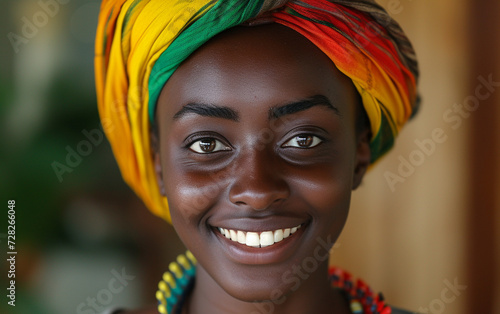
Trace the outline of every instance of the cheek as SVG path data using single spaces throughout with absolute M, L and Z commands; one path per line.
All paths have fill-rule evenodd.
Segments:
M 319 229 L 325 228 L 329 230 L 342 228 L 346 220 L 350 204 L 352 189 L 352 164 L 348 163 L 332 163 L 325 164 L 314 169 L 310 169 L 300 176 L 296 178 L 293 182 L 297 192 L 310 208 L 315 208 L 312 213 L 314 220 L 323 227 Z
M 166 195 L 171 213 L 178 216 L 182 216 L 185 220 L 190 221 L 201 215 L 205 209 L 211 204 L 218 193 L 217 185 L 212 184 L 203 178 L 201 180 L 196 178 L 196 176 L 191 176 L 183 174 L 179 175 L 173 174 L 169 176 L 169 182 L 165 187 Z
M 190 171 L 183 170 L 182 161 L 166 161 L 165 165 L 172 165 L 164 168 L 165 186 L 165 191 L 171 213 L 172 219 L 184 224 L 197 224 L 201 223 L 203 218 L 205 218 L 208 211 L 219 201 L 223 194 L 226 183 L 222 180 L 214 173 Z

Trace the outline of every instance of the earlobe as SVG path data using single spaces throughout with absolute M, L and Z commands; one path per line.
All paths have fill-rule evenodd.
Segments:
M 357 143 L 356 158 L 355 162 L 356 162 L 354 169 L 352 190 L 357 189 L 361 183 L 363 178 L 370 163 L 371 157 L 370 142 L 371 136 L 371 132 L 369 128 L 368 128 L 360 134 L 359 134 Z

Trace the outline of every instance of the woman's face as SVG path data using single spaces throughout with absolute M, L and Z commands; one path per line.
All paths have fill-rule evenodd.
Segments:
M 181 239 L 216 283 L 232 296 L 247 301 L 271 299 L 273 291 L 289 292 L 297 285 L 294 270 L 303 266 L 324 265 L 328 250 L 340 233 L 347 218 L 351 192 L 359 183 L 369 160 L 368 142 L 359 140 L 355 130 L 357 97 L 353 83 L 335 68 L 331 61 L 315 46 L 293 30 L 275 24 L 255 27 L 238 27 L 216 37 L 195 52 L 173 75 L 165 86 L 159 99 L 156 120 L 159 126 L 158 152 L 156 158 L 159 180 L 163 181 L 164 193 L 168 200 L 173 224 Z

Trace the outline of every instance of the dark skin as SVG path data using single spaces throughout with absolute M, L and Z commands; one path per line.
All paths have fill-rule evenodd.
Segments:
M 272 307 L 272 313 L 350 313 L 348 305 L 340 291 L 331 288 L 327 278 L 329 248 L 339 236 L 347 218 L 352 190 L 359 186 L 370 160 L 369 128 L 358 129 L 359 97 L 351 81 L 338 70 L 327 56 L 300 34 L 276 23 L 252 27 L 237 27 L 213 38 L 185 61 L 167 82 L 159 99 L 156 117 L 159 136 L 153 135 L 158 150 L 154 153 L 159 183 L 169 203 L 173 226 L 186 246 L 198 259 L 196 282 L 183 313 L 193 314 L 260 313 Z M 271 230 L 291 228 L 299 225 L 299 229 L 286 239 L 266 247 L 252 247 L 227 239 L 217 228 L 259 233 Z M 139 313 L 156 313 L 150 309 Z M 326 248 L 318 243 L 328 243 Z

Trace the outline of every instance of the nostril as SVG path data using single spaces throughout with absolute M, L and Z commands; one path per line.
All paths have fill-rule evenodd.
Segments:
M 290 187 L 282 172 L 278 170 L 280 165 L 275 164 L 268 154 L 259 154 L 257 157 L 252 155 L 243 162 L 238 165 L 238 175 L 235 179 L 229 186 L 229 201 L 238 206 L 247 206 L 254 210 L 264 210 L 275 204 L 286 199 L 290 196 Z
M 258 211 L 265 210 L 278 203 L 284 200 L 288 197 L 288 193 L 284 190 L 284 191 L 271 190 L 263 191 L 252 191 L 247 189 L 238 193 L 233 193 L 230 197 L 230 201 L 234 204 L 238 206 L 247 206 L 252 209 Z

